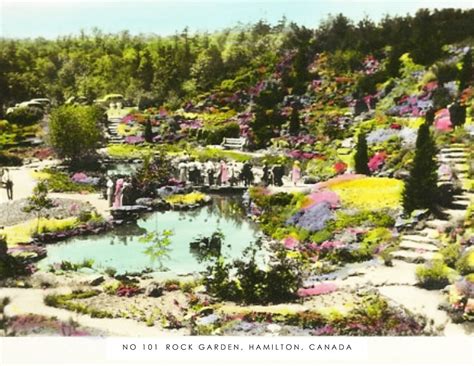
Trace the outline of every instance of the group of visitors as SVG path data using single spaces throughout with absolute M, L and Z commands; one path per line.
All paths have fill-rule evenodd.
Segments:
M 111 176 L 108 176 L 106 183 L 106 197 L 108 201 L 108 206 L 110 207 L 117 208 L 127 204 L 129 200 L 127 198 L 130 194 L 131 188 L 132 190 L 132 185 L 128 178 L 124 178 L 120 177 L 115 179 Z
M 11 180 L 9 170 L 6 168 L 1 168 L 0 171 L 0 183 L 1 187 L 6 189 L 7 195 L 8 200 L 13 200 L 13 181 Z
M 193 185 L 218 186 L 237 186 L 243 184 L 247 186 L 253 183 L 254 177 L 253 165 L 249 163 L 227 162 L 224 160 L 217 161 L 209 160 L 204 163 L 192 158 L 180 160 L 177 166 L 178 172 L 178 180 L 186 184 Z
M 205 162 L 201 162 L 195 159 L 186 157 L 177 162 L 177 176 L 179 181 L 189 185 L 198 186 L 198 185 L 213 186 L 243 186 L 248 187 L 256 182 L 267 186 L 271 185 L 278 186 L 284 186 L 283 178 L 285 175 L 285 166 L 282 164 L 264 165 L 263 170 L 255 167 L 248 161 L 243 163 L 235 162 L 227 162 L 224 160 L 217 161 L 209 160 Z M 296 160 L 290 173 L 291 180 L 296 187 L 301 178 L 301 172 L 300 163 Z

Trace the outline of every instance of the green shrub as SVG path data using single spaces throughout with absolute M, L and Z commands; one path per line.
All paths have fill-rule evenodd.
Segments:
M 84 304 L 75 302 L 73 300 L 85 299 L 96 296 L 101 292 L 97 290 L 89 290 L 87 291 L 74 291 L 70 294 L 50 294 L 44 297 L 44 303 L 48 306 L 60 308 L 84 314 L 89 315 L 94 318 L 112 318 L 113 314 L 105 310 L 102 310 L 90 307 Z
M 461 251 L 461 245 L 458 243 L 450 243 L 440 249 L 439 253 L 442 255 L 444 263 L 450 267 L 455 269 L 456 261 L 459 259 Z
M 467 275 L 471 273 L 474 273 L 474 249 L 473 249 L 466 251 L 456 263 L 456 269 L 463 275 Z
M 451 272 L 450 268 L 444 263 L 440 260 L 436 260 L 432 263 L 427 265 L 421 265 L 417 267 L 416 271 L 416 275 L 419 282 L 422 287 L 429 289 L 439 289 L 443 288 L 449 284 L 449 279 Z
M 60 172 L 50 169 L 46 169 L 42 171 L 47 174 L 44 180 L 47 182 L 48 188 L 51 192 L 65 193 L 70 192 L 95 192 L 96 188 L 92 185 L 88 184 L 81 184 L 73 182 L 70 177 L 66 173 Z
M 248 260 L 237 260 L 229 264 L 221 257 L 213 264 L 208 267 L 205 284 L 209 293 L 214 296 L 222 300 L 228 300 L 247 303 L 248 304 L 258 304 L 279 303 L 293 300 L 296 296 L 296 292 L 301 285 L 301 272 L 299 263 L 296 260 L 288 258 L 285 250 L 280 250 L 273 254 L 273 258 L 268 269 L 263 269 L 258 263 L 256 255 L 261 244 L 257 243 L 252 247 L 245 249 L 243 257 Z M 232 276 L 233 272 L 236 276 Z
M 7 115 L 7 118 L 10 123 L 21 125 L 30 125 L 35 123 L 41 120 L 43 116 L 43 110 L 36 108 L 24 107 L 21 108 L 15 108 L 12 112 Z
M 116 275 L 117 271 L 115 268 L 111 267 L 107 267 L 106 269 L 105 267 L 104 273 L 111 277 L 114 277 Z
M 217 145 L 221 144 L 224 138 L 236 138 L 240 136 L 240 127 L 238 123 L 232 122 L 228 122 L 230 123 L 226 123 L 218 125 L 209 125 L 204 128 L 200 137 L 198 138 L 206 144 L 211 145 Z
M 7 152 L 0 152 L 0 166 L 21 166 L 23 162 L 23 160 L 19 157 L 14 155 Z

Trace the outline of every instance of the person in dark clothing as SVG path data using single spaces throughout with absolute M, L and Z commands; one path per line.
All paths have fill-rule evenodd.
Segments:
M 7 194 L 8 201 L 9 200 L 13 200 L 13 181 L 10 179 L 9 170 L 7 169 L 0 171 L 0 177 L 2 185 L 5 187 Z
M 263 167 L 263 171 L 262 182 L 264 185 L 264 186 L 268 186 L 270 183 L 270 169 L 268 165 L 266 163 Z
M 8 200 L 13 200 L 13 181 L 9 179 L 6 182 L 6 188 Z
M 273 177 L 273 182 L 275 186 L 283 186 L 283 183 L 282 179 L 284 174 L 284 167 L 280 164 L 276 164 L 278 165 L 274 165 L 272 169 Z
M 241 174 L 242 175 L 242 179 L 246 187 L 252 184 L 254 179 L 253 173 L 252 170 L 252 166 L 249 162 L 245 162 L 247 163 L 244 163 Z

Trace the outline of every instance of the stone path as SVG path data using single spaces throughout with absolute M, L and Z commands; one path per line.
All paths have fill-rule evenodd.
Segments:
M 10 317 L 17 315 L 35 314 L 50 317 L 55 317 L 60 320 L 66 322 L 72 319 L 82 326 L 99 330 L 111 336 L 126 336 L 130 337 L 141 336 L 157 337 L 155 336 L 176 336 L 187 335 L 188 331 L 184 328 L 176 331 L 165 331 L 156 327 L 149 327 L 144 324 L 131 319 L 115 318 L 108 318 L 100 319 L 62 309 L 46 306 L 43 300 L 47 294 L 62 292 L 66 293 L 70 292 L 70 288 L 45 289 L 0 288 L 0 299 L 7 297 L 10 299 L 10 303 L 5 307 L 4 312 L 5 316 Z
M 118 134 L 118 126 L 119 126 L 121 122 L 121 118 L 109 118 L 108 120 L 107 127 L 107 131 L 106 136 L 109 143 L 114 144 L 120 144 L 124 142 L 124 137 Z
M 467 207 L 473 202 L 474 194 L 463 190 L 461 194 L 454 196 L 454 200 L 451 206 L 442 211 L 448 216 L 448 220 L 434 219 L 426 221 L 426 228 L 420 231 L 402 234 L 400 245 L 400 249 L 392 253 L 394 258 L 407 263 L 422 263 L 433 260 L 439 256 L 438 252 L 441 244 L 438 238 L 439 232 L 449 225 L 450 221 L 461 220 L 465 217 Z M 452 323 L 451 319 L 445 311 L 439 310 L 439 306 L 445 301 L 445 296 L 438 290 L 431 291 L 414 286 L 415 284 L 395 284 L 391 286 L 383 286 L 379 288 L 380 293 L 395 302 L 402 305 L 409 310 L 415 313 L 421 314 L 432 320 L 435 327 L 442 327 L 445 335 L 465 335 L 465 330 L 461 325 Z M 455 175 L 462 181 L 467 178 L 466 170 L 468 154 L 466 145 L 461 144 L 454 144 L 441 149 L 438 155 L 439 163 L 451 166 Z M 440 176 L 439 184 L 446 184 L 452 182 L 452 177 Z M 413 276 L 416 268 L 412 268 Z
M 36 180 L 33 178 L 32 173 L 37 170 L 41 170 L 52 166 L 58 164 L 58 160 L 43 160 L 19 167 L 12 167 L 8 168 L 9 170 L 10 177 L 14 184 L 13 189 L 13 196 L 14 200 L 25 198 L 31 195 L 36 184 Z M 0 189 L 0 203 L 4 203 L 8 201 L 5 189 Z
M 425 263 L 440 257 L 439 250 L 442 244 L 439 239 L 440 231 L 452 221 L 463 219 L 466 214 L 466 209 L 474 201 L 474 194 L 464 190 L 459 194 L 454 196 L 453 204 L 443 210 L 448 219 L 432 219 L 427 221 L 424 229 L 402 234 L 398 250 L 392 252 L 393 266 L 374 265 L 352 270 L 355 265 L 347 264 L 343 271 L 349 275 L 341 276 L 332 282 L 337 284 L 339 288 L 348 290 L 376 288 L 379 292 L 393 303 L 400 305 L 413 313 L 425 316 L 433 325 L 434 329 L 443 329 L 444 335 L 465 335 L 467 330 L 461 325 L 452 323 L 451 319 L 446 312 L 440 309 L 440 305 L 446 300 L 444 295 L 438 290 L 432 291 L 417 287 L 416 268 L 419 263 Z M 467 175 L 464 168 L 467 164 L 468 152 L 466 146 L 461 144 L 453 144 L 441 150 L 438 156 L 439 163 L 451 165 L 455 175 L 461 180 L 467 179 Z M 452 178 L 440 176 L 440 184 L 450 183 Z

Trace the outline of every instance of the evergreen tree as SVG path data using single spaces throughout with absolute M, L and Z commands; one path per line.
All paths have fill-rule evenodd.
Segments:
M 298 109 L 295 107 L 293 107 L 292 112 L 290 117 L 290 121 L 289 130 L 290 135 L 296 135 L 299 133 L 300 127 L 300 119 Z
M 430 125 L 426 122 L 419 127 L 416 143 L 416 149 L 412 167 L 410 171 L 410 175 L 405 183 L 405 189 L 403 195 L 403 206 L 405 211 L 409 213 L 416 209 L 422 209 L 426 208 L 433 210 L 438 199 L 437 172 L 437 164 L 435 160 L 436 150 L 436 146 L 430 132 Z
M 460 91 L 464 90 L 469 84 L 472 78 L 473 69 L 472 68 L 472 52 L 470 49 L 465 55 L 463 59 L 461 72 L 460 73 L 459 80 L 460 82 L 459 87 Z
M 460 103 L 456 101 L 448 108 L 450 116 L 450 119 L 454 128 L 458 126 L 463 126 L 466 121 L 466 107 L 461 105 Z
M 153 135 L 151 121 L 148 117 L 145 126 L 144 137 L 146 142 L 151 143 L 153 142 Z
M 356 173 L 361 174 L 370 175 L 370 171 L 368 167 L 368 149 L 365 132 L 358 135 L 358 141 L 357 141 L 355 157 L 354 156 L 355 162 L 355 169 Z
M 434 122 L 435 116 L 435 112 L 433 108 L 429 108 L 426 113 L 425 118 L 425 123 L 429 125 L 432 125 Z

